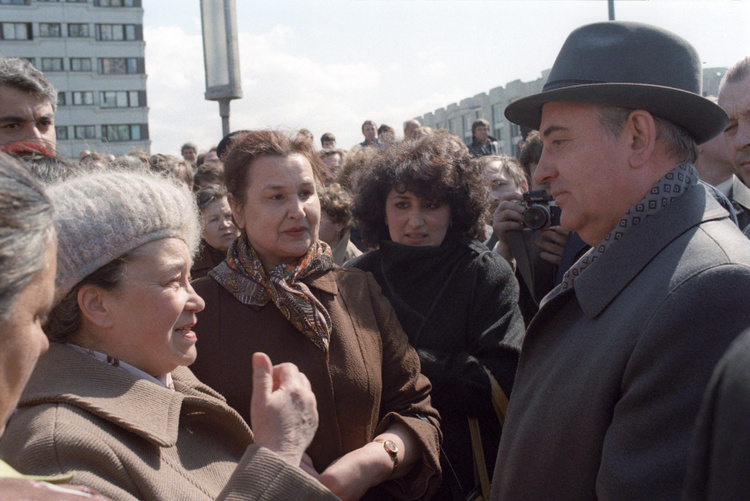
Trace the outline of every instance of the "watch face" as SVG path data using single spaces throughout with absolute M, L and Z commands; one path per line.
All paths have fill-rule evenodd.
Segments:
M 384 447 L 389 453 L 396 454 L 398 453 L 398 449 L 396 445 L 393 441 L 389 440 L 387 440 L 383 442 Z

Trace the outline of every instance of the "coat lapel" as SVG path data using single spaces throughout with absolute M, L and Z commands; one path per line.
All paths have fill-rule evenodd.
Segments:
M 177 440 L 180 412 L 184 397 L 183 393 L 165 388 L 146 380 L 140 379 L 121 369 L 114 367 L 64 345 L 52 343 L 48 352 L 40 358 L 19 403 L 19 408 L 41 404 L 65 404 L 80 408 L 109 421 L 161 447 L 174 446 Z
M 653 215 L 623 235 L 620 241 L 607 250 L 576 279 L 574 290 L 578 302 L 585 316 L 590 319 L 599 315 L 656 256 L 675 239 L 706 221 L 728 218 L 728 214 L 701 185 L 696 185 L 671 202 L 670 206 Z M 545 297 L 541 304 L 540 313 L 544 310 L 549 311 L 560 298 L 566 296 L 558 285 Z

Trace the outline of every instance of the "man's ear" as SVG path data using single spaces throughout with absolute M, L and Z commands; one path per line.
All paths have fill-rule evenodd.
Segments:
M 78 304 L 83 316 L 90 322 L 100 328 L 110 328 L 115 324 L 108 308 L 108 304 L 107 291 L 99 287 L 89 284 L 84 284 L 79 290 L 77 296 Z
M 244 216 L 242 212 L 242 207 L 240 203 L 235 199 L 231 193 L 227 194 L 227 199 L 232 213 L 233 219 L 236 225 L 240 229 L 245 229 L 245 225 Z
M 650 160 L 656 146 L 657 132 L 657 126 L 654 117 L 648 112 L 644 110 L 635 110 L 628 117 L 624 130 L 628 134 L 627 139 L 629 143 L 629 151 L 628 160 L 632 168 L 640 168 Z

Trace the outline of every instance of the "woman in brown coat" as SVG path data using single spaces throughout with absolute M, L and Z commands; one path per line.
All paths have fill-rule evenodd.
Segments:
M 309 379 L 318 404 L 320 427 L 308 451 L 308 470 L 342 499 L 418 499 L 430 496 L 440 482 L 438 414 L 430 404 L 428 380 L 420 374 L 418 358 L 401 329 L 390 306 L 372 277 L 358 270 L 347 270 L 334 266 L 328 245 L 318 240 L 320 209 L 312 167 L 319 159 L 310 144 L 270 130 L 237 135 L 224 159 L 229 201 L 241 235 L 229 249 L 227 259 L 194 285 L 206 301 L 206 308 L 199 316 L 198 332 L 202 354 L 193 367 L 197 376 L 226 396 L 228 403 L 245 415 L 253 392 L 247 383 L 253 375 L 247 360 L 254 351 L 264 351 L 277 361 L 294 362 Z
M 317 427 L 315 400 L 306 378 L 289 363 L 274 367 L 263 354 L 255 354 L 250 362 L 256 367 L 256 397 L 251 404 L 255 427 L 253 431 L 219 394 L 198 381 L 187 367 L 196 357 L 195 315 L 205 305 L 189 283 L 190 264 L 200 236 L 197 208 L 191 195 L 171 181 L 154 175 L 119 172 L 101 172 L 80 176 L 51 187 L 48 193 L 56 209 L 55 224 L 59 246 L 54 307 L 44 331 L 52 342 L 49 351 L 40 358 L 0 444 L 0 454 L 15 468 L 28 474 L 57 475 L 76 471 L 74 481 L 119 501 L 178 499 L 205 501 L 220 499 L 272 500 L 277 499 L 332 500 L 333 494 L 300 468 L 301 458 Z

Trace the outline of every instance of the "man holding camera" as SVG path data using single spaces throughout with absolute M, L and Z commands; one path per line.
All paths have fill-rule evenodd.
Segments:
M 546 296 L 526 335 L 494 473 L 492 499 L 676 499 L 680 496 L 695 418 L 712 369 L 730 342 L 750 324 L 750 244 L 699 180 L 693 165 L 699 144 L 722 132 L 727 122 L 726 113 L 701 95 L 701 60 L 689 42 L 666 30 L 638 23 L 608 22 L 582 26 L 568 37 L 551 70 L 543 92 L 515 101 L 505 109 L 508 120 L 540 131 L 545 146 L 534 179 L 547 183 L 561 210 L 561 226 L 577 233 L 592 248 L 566 272 L 562 282 Z
M 524 191 L 529 187 L 525 180 L 516 181 L 516 177 L 495 168 L 487 160 L 485 167 L 485 176 L 491 188 L 492 212 L 492 226 L 495 239 L 491 239 L 493 251 L 504 257 L 513 267 L 520 287 L 519 304 L 525 322 L 527 326 L 538 310 L 540 301 L 555 285 L 555 279 L 568 238 L 568 231 L 559 226 L 559 208 L 550 204 L 550 198 L 545 190 Z M 523 175 L 521 167 L 507 159 L 504 170 L 514 169 Z M 506 188 L 501 192 L 494 189 L 496 178 L 501 178 Z M 483 157 L 483 161 L 487 159 L 506 159 L 511 157 Z M 532 217 L 532 213 L 542 218 Z

